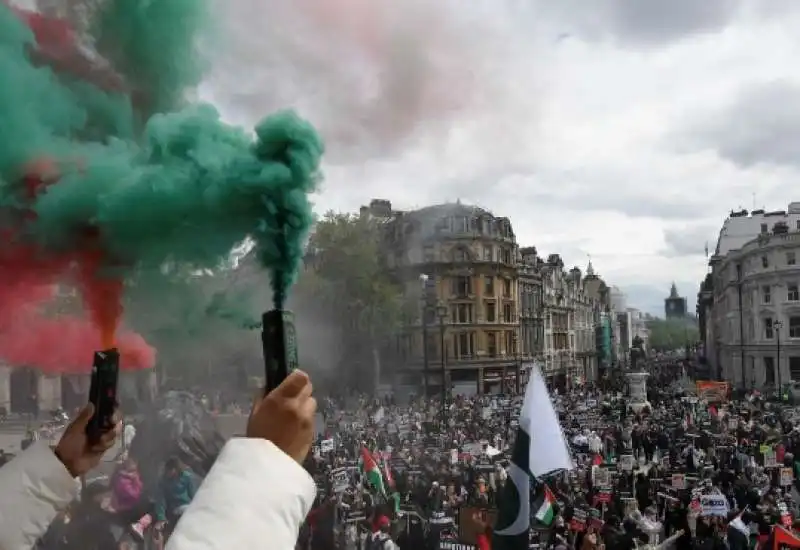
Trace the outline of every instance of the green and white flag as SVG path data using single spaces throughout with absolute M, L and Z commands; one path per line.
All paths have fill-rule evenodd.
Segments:
M 531 520 L 531 504 L 530 499 L 531 477 L 539 477 L 552 472 L 572 468 L 572 460 L 543 378 L 537 367 L 533 366 L 527 387 L 519 420 L 519 425 L 508 469 L 508 481 L 499 497 L 497 521 L 493 533 L 492 550 L 527 550 L 529 546 L 529 532 Z M 545 499 L 548 505 L 541 504 L 536 510 L 536 519 L 542 522 L 553 520 L 553 494 L 546 488 Z
M 386 493 L 382 474 L 380 468 L 370 452 L 366 447 L 362 447 L 361 453 L 362 457 L 362 471 L 365 478 L 376 492 L 385 497 Z
M 543 487 L 543 492 L 541 500 L 537 502 L 536 511 L 534 518 L 542 524 L 548 526 L 552 524 L 555 516 L 555 498 L 549 487 L 545 484 Z

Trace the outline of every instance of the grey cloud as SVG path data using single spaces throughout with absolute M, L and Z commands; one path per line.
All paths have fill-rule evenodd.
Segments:
M 740 12 L 747 0 L 682 0 L 660 1 L 626 0 L 594 0 L 589 8 L 584 0 L 562 0 L 558 2 L 542 0 L 538 6 L 541 13 L 563 27 L 562 35 L 569 33 L 590 40 L 601 40 L 610 39 L 626 44 L 638 46 L 653 46 L 676 41 L 700 33 L 716 32 L 728 26 Z
M 800 168 L 800 84 L 785 80 L 755 84 L 743 90 L 734 101 L 711 114 L 698 124 L 691 124 L 678 135 L 682 148 L 698 150 L 713 150 L 721 157 L 742 168 L 747 168 L 760 164 L 768 164 Z
M 659 182 L 644 182 L 636 190 L 624 189 L 614 185 L 617 175 L 594 172 L 591 176 L 574 173 L 538 175 L 531 167 L 519 168 L 507 167 L 501 170 L 482 173 L 470 179 L 456 179 L 436 184 L 436 191 L 443 196 L 454 197 L 478 204 L 496 202 L 498 196 L 513 196 L 516 203 L 523 202 L 564 210 L 617 212 L 633 218 L 655 218 L 669 220 L 692 220 L 703 214 L 706 208 L 693 197 L 687 196 L 685 200 L 674 197 L 665 197 L 659 190 Z
M 704 249 L 706 244 L 712 241 L 714 234 L 719 229 L 712 226 L 691 226 L 686 228 L 676 229 L 665 229 L 664 234 L 664 238 L 666 245 L 666 249 L 661 252 L 668 257 L 676 257 L 700 255 L 705 253 Z

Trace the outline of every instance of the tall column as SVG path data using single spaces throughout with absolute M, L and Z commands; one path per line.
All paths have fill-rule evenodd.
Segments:
M 10 398 L 11 394 L 10 387 L 10 380 L 11 368 L 7 366 L 0 366 L 0 408 L 4 409 L 7 414 L 11 411 L 11 403 Z
M 53 411 L 57 409 L 61 406 L 61 379 L 60 375 L 46 375 L 42 373 L 38 373 L 38 403 L 40 411 Z

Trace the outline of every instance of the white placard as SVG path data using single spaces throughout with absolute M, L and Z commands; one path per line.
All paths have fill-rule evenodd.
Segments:
M 593 480 L 594 485 L 600 487 L 606 487 L 610 486 L 610 474 L 608 469 L 595 466 L 594 465 L 593 470 L 594 477 Z
M 793 483 L 793 473 L 792 468 L 786 467 L 780 469 L 780 486 L 791 486 Z
M 727 500 L 724 495 L 718 494 L 714 494 L 710 495 L 700 495 L 701 515 L 706 516 L 710 516 L 727 517 L 729 510 Z
M 320 453 L 328 453 L 334 450 L 334 440 L 332 439 L 325 439 L 320 442 Z
M 350 483 L 350 477 L 347 468 L 339 468 L 332 471 L 330 475 L 332 485 L 332 489 L 334 493 L 340 493 L 345 491 L 348 487 Z
M 633 455 L 620 455 L 620 466 L 623 471 L 632 472 L 634 468 L 635 460 Z

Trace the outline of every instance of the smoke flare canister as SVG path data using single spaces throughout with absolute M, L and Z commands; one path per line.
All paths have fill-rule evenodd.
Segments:
M 105 432 L 113 428 L 114 424 L 114 415 L 117 405 L 117 390 L 119 371 L 119 351 L 115 348 L 102 351 L 98 351 L 94 353 L 89 396 L 89 400 L 94 407 L 94 413 L 87 426 L 86 431 L 90 439 L 97 439 Z
M 296 335 L 293 312 L 284 310 L 270 310 L 262 315 L 262 339 L 266 379 L 266 391 L 268 392 L 274 389 L 287 377 L 289 373 L 299 368 Z

